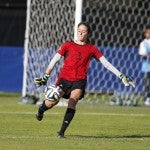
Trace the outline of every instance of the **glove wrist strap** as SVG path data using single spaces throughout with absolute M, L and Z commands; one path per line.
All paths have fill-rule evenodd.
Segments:
M 124 75 L 122 74 L 120 74 L 119 78 L 122 79 L 123 79 Z
M 45 74 L 44 72 L 43 79 L 47 79 L 46 80 L 48 79 L 50 75 L 49 76 L 46 72 Z

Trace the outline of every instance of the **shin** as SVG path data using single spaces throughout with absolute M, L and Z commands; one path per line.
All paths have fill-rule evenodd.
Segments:
M 71 95 L 71 99 L 70 97 L 68 104 L 68 107 L 64 116 L 63 122 L 60 130 L 58 133 L 58 136 L 64 136 L 64 134 L 66 130 L 73 118 L 75 114 L 76 108 L 76 106 L 80 97 L 82 93 L 83 92 L 79 89 L 75 89 L 77 90 L 72 91 Z
M 46 100 L 42 101 L 44 102 L 39 106 L 39 108 L 38 112 L 41 114 L 42 114 L 47 110 L 51 108 L 57 104 L 59 102 L 53 102 Z

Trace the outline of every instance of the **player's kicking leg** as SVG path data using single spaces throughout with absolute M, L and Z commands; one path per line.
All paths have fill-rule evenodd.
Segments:
M 48 100 L 44 100 L 43 102 L 39 107 L 38 111 L 36 115 L 37 120 L 40 121 L 43 119 L 44 112 L 49 109 L 50 109 L 58 103 L 59 102 L 53 102 Z

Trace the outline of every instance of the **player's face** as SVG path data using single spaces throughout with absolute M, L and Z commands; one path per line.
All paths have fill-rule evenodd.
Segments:
M 146 39 L 150 39 L 150 29 L 148 29 L 144 32 L 146 33 L 144 34 Z
M 77 36 L 78 40 L 82 42 L 86 42 L 88 37 L 88 30 L 86 26 L 84 25 L 80 25 L 77 30 Z

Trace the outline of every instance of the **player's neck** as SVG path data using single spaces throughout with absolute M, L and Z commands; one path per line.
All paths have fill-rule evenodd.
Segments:
M 84 41 L 83 43 L 83 41 L 75 40 L 74 42 L 79 45 L 83 45 L 88 44 Z

